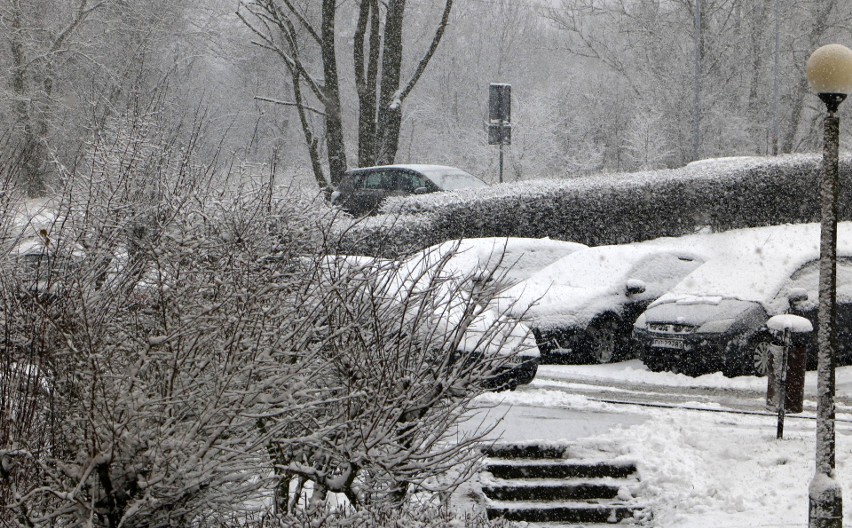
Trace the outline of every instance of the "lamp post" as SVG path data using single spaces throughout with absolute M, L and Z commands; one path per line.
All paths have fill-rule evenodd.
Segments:
M 836 269 L 838 177 L 839 120 L 835 115 L 839 105 L 852 90 L 852 51 L 842 45 L 830 44 L 817 49 L 809 58 L 806 67 L 810 87 L 826 105 L 827 114 L 824 120 L 824 140 L 820 198 L 821 214 L 820 263 L 819 267 L 818 358 L 817 411 L 815 473 L 809 487 L 809 528 L 829 528 L 842 527 L 842 492 L 835 475 L 835 394 L 836 306 Z

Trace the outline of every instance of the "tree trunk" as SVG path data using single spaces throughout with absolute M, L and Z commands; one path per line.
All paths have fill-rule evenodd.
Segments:
M 326 199 L 330 199 L 331 193 L 329 186 L 329 181 L 325 176 L 320 158 L 319 145 L 318 139 L 312 130 L 305 110 L 303 97 L 300 84 L 301 80 L 301 76 L 298 70 L 292 68 L 291 72 L 293 80 L 293 90 L 297 111 L 300 121 L 308 150 L 314 176 L 319 188 L 324 192 Z
M 17 186 L 23 190 L 28 197 L 36 197 L 44 195 L 46 191 L 43 171 L 47 157 L 46 149 L 42 142 L 47 128 L 45 119 L 36 120 L 34 114 L 33 97 L 27 92 L 26 71 L 26 60 L 23 42 L 21 41 L 23 28 L 21 7 L 20 2 L 16 1 L 12 5 L 12 18 L 11 25 L 13 30 L 10 40 L 11 53 L 13 62 L 11 80 L 11 87 L 16 101 L 14 107 L 16 116 L 17 126 L 21 133 L 23 163 L 18 177 Z
M 749 34 L 752 62 L 752 69 L 749 83 L 748 102 L 747 106 L 750 117 L 753 137 L 760 137 L 763 128 L 760 124 L 762 120 L 761 116 L 765 115 L 765 108 L 764 101 L 761 97 L 760 89 L 762 85 L 761 78 L 761 73 L 763 69 L 763 47 L 765 32 L 765 27 L 763 21 L 767 20 L 767 6 L 762 2 L 752 7 L 751 18 L 753 22 L 749 24 L 744 24 Z M 754 142 L 756 154 L 760 154 L 759 142 Z
M 338 184 L 347 167 L 340 98 L 340 92 L 336 59 L 335 34 L 336 0 L 323 0 L 321 40 L 321 47 L 324 75 L 325 118 L 328 147 L 329 177 L 330 181 L 333 186 Z
M 356 79 L 356 86 L 359 100 L 358 161 L 360 167 L 375 165 L 376 156 L 376 111 L 378 66 L 380 57 L 381 36 L 380 31 L 380 15 L 377 0 L 362 0 L 360 5 L 359 18 L 354 41 L 354 52 L 353 56 Z M 365 58 L 364 42 L 369 23 L 369 36 L 367 54 Z
M 381 165 L 393 163 L 397 152 L 401 122 L 400 75 L 403 54 L 402 43 L 402 34 L 405 4 L 405 0 L 389 0 L 387 9 L 381 77 L 381 84 L 378 114 L 376 163 Z

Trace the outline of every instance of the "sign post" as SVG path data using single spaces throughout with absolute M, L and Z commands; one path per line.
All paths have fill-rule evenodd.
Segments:
M 511 85 L 502 83 L 491 83 L 489 87 L 489 107 L 488 140 L 489 145 L 499 145 L 499 182 L 503 183 L 503 145 L 511 145 Z

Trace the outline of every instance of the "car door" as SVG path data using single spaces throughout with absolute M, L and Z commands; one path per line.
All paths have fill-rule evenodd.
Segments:
M 423 175 L 412 171 L 400 171 L 397 175 L 397 195 L 404 195 L 427 192 L 431 190 L 428 182 Z
M 837 261 L 837 286 L 836 290 L 837 298 L 836 308 L 837 348 L 837 365 L 852 365 L 852 259 L 844 258 Z
M 786 308 L 788 313 L 804 317 L 813 323 L 814 330 L 808 338 L 809 368 L 816 368 L 819 295 L 818 285 L 819 275 L 819 261 L 811 261 L 796 270 L 784 284 L 773 302 L 777 306 Z M 837 260 L 836 315 L 836 357 L 838 364 L 852 364 L 852 258 L 841 258 Z M 807 298 L 801 301 L 785 304 L 792 294 L 797 291 L 807 293 Z
M 361 175 L 356 183 L 356 187 L 353 196 L 353 203 L 350 207 L 359 214 L 373 214 L 377 212 L 383 200 L 392 192 L 396 190 L 396 172 L 392 170 L 384 169 L 366 172 Z

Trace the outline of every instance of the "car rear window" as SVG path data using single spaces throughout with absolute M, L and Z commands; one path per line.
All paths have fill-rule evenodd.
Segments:
M 488 184 L 476 177 L 462 170 L 456 170 L 452 171 L 448 170 L 446 171 L 435 171 L 428 174 L 429 179 L 442 190 L 453 190 L 477 188 L 487 187 Z

